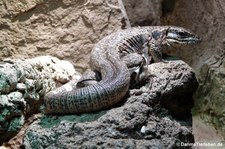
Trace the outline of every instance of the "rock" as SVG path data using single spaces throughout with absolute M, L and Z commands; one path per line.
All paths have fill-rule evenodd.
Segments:
M 1 63 L 1 70 L 0 85 L 0 93 L 9 93 L 10 91 L 15 89 L 16 87 L 17 82 L 19 81 L 17 75 L 17 74 L 18 73 L 14 67 L 13 69 L 13 65 L 9 64 L 6 64 L 2 65 Z
M 205 83 L 204 85 L 200 86 L 199 91 L 202 94 L 198 94 L 199 101 L 198 102 L 198 106 L 195 108 L 198 109 L 202 114 L 202 118 L 207 119 L 207 121 L 213 122 L 213 126 L 214 126 L 220 130 L 219 132 L 224 136 L 225 136 L 225 130 L 224 126 L 225 122 L 225 106 L 224 108 L 225 103 L 224 99 L 225 95 L 225 82 L 224 78 L 225 74 L 225 63 L 223 62 L 220 67 L 213 67 L 206 64 L 208 69 L 206 78 Z
M 162 13 L 161 7 L 162 3 L 163 0 L 143 0 L 139 1 L 133 0 L 123 0 L 124 4 L 126 8 L 127 14 L 132 26 L 147 26 L 151 24 L 152 25 L 159 25 L 160 23 L 160 17 Z
M 194 103 L 192 96 L 193 94 L 196 90 L 198 86 L 198 82 L 195 76 L 195 74 L 191 67 L 189 66 L 185 63 L 181 61 L 170 61 L 172 62 L 164 63 L 156 63 L 149 66 L 148 70 L 152 77 L 151 83 L 146 86 L 151 86 L 152 90 L 150 90 L 150 92 L 154 92 L 155 90 L 159 91 L 157 93 L 160 97 L 160 101 L 163 106 L 171 110 L 172 113 L 181 118 L 190 115 L 190 109 L 193 107 Z M 159 77 L 154 77 L 156 76 L 161 76 Z
M 54 89 L 57 85 L 58 82 L 63 83 L 67 82 L 74 78 L 78 78 L 79 74 L 76 72 L 71 63 L 64 61 L 62 61 L 54 57 L 48 56 L 42 56 L 31 59 L 27 59 L 23 60 L 19 59 L 8 59 L 0 64 L 0 83 L 1 81 L 0 91 L 0 144 L 7 140 L 19 132 L 24 123 L 26 117 L 38 111 L 42 102 L 42 97 L 50 90 Z
M 0 1 L 0 14 L 1 18 L 0 23 L 0 34 L 2 38 L 0 38 L 0 59 L 7 57 L 15 58 L 30 57 L 47 54 L 56 56 L 61 59 L 69 60 L 81 70 L 86 70 L 89 53 L 94 43 L 107 34 L 124 26 L 121 11 L 107 5 L 104 0 L 92 1 L 88 1 L 82 0 L 78 1 L 68 0 L 55 1 L 45 0 L 15 0 L 7 1 Z M 224 99 L 223 92 L 224 84 L 223 80 L 224 56 L 224 38 L 225 26 L 224 19 L 225 1 L 220 1 L 208 0 L 207 2 L 203 1 L 190 1 L 182 0 L 178 1 L 172 0 L 143 0 L 139 1 L 131 0 L 123 0 L 132 26 L 154 25 L 175 25 L 184 27 L 189 29 L 201 36 L 203 40 L 201 44 L 195 48 L 172 47 L 171 53 L 178 55 L 183 60 L 192 66 L 196 72 L 198 78 L 200 82 L 200 87 L 195 97 L 196 109 L 206 115 L 206 119 L 210 118 L 213 123 L 222 120 L 225 114 L 219 109 L 224 109 L 223 104 Z M 7 81 L 0 82 L 0 86 L 5 86 L 3 92 L 8 92 L 16 87 L 6 83 Z M 222 122 L 216 128 L 225 132 Z M 117 0 L 106 1 L 113 5 L 117 6 Z M 206 64 L 208 68 L 206 71 L 201 71 Z M 159 96 L 156 92 L 150 96 Z M 223 91 L 218 91 L 219 87 Z M 11 69 L 9 65 L 7 70 Z M 219 113 L 219 116 L 214 116 Z M 7 82 L 14 84 L 14 82 Z M 42 87 L 47 88 L 47 86 Z
M 0 60 L 7 58 L 17 59 L 34 57 L 42 55 L 51 55 L 61 59 L 68 60 L 77 67 L 77 70 L 85 71 L 88 66 L 89 54 L 95 43 L 100 39 L 116 30 L 126 27 L 126 25 L 123 21 L 123 17 L 120 10 L 115 7 L 110 7 L 108 4 L 115 6 L 119 5 L 117 0 L 107 0 L 107 4 L 105 0 L 90 1 L 82 0 L 78 1 L 68 0 L 53 1 L 47 0 L 12 0 L 10 1 L 0 1 L 0 29 L 0 36 L 3 38 L 0 38 Z M 45 93 L 54 88 L 58 84 L 63 84 L 69 79 L 71 79 L 71 74 L 64 73 L 58 74 L 53 69 L 45 70 L 52 73 L 52 77 L 56 79 L 57 83 L 51 80 L 48 75 L 37 75 L 37 73 L 41 73 L 43 67 L 48 68 L 47 64 L 53 64 L 55 60 L 52 57 L 52 61 L 46 62 L 47 59 L 39 59 L 40 61 L 33 65 L 30 60 L 31 65 L 24 64 L 22 59 L 17 68 L 13 68 L 15 62 L 5 62 L 3 67 L 6 69 L 0 68 L 1 77 L 0 80 L 0 94 L 4 94 L 4 95 L 0 95 L 5 100 L 5 95 L 10 93 L 13 91 L 17 91 L 23 93 L 23 98 L 26 104 L 25 109 L 26 109 L 25 114 L 29 115 L 34 112 L 39 105 L 37 104 Z M 4 131 L 0 131 L 0 144 L 7 139 L 5 131 L 7 128 L 4 127 Z M 64 63 L 60 66 L 57 66 L 56 71 L 58 71 L 57 68 L 64 69 Z M 4 125 L 0 122 L 0 126 Z M 74 79 L 80 79 L 78 77 Z
M 224 54 L 225 48 L 224 40 L 225 26 L 224 18 L 225 14 L 225 1 L 220 1 L 208 0 L 207 2 L 199 1 L 192 1 L 192 2 L 184 0 L 177 1 L 171 0 L 163 0 L 166 2 L 174 2 L 174 8 L 170 12 L 166 14 L 161 17 L 162 24 L 168 25 L 176 25 L 184 27 L 189 29 L 195 32 L 202 38 L 202 42 L 194 48 L 186 47 L 187 48 L 179 47 L 179 51 L 177 48 L 170 48 L 175 49 L 170 52 L 177 55 L 181 58 L 181 59 L 188 63 L 196 72 L 199 82 L 199 88 L 196 94 L 195 99 L 195 107 L 194 114 L 200 114 L 204 121 L 211 122 L 216 128 L 217 132 L 222 132 L 225 138 L 225 132 L 224 125 L 218 120 L 223 117 L 224 117 L 222 113 L 224 113 L 225 106 L 224 101 L 224 82 L 225 52 Z
M 1 38 L 0 41 L 0 47 L 1 51 L 0 56 L 0 60 L 7 57 L 14 58 L 26 58 L 35 57 L 39 55 L 51 55 L 61 59 L 68 60 L 73 64 L 79 64 L 81 70 L 84 70 L 88 67 L 87 62 L 89 59 L 89 54 L 92 48 L 97 41 L 106 35 L 116 30 L 121 29 L 121 26 L 127 26 L 121 23 L 123 18 L 120 10 L 109 7 L 104 0 L 93 1 L 79 0 L 81 1 L 63 0 L 58 1 L 40 0 L 14 0 L 12 1 L 0 1 L 0 14 L 1 18 L 0 23 L 1 28 L 0 33 Z M 109 0 L 106 2 L 116 6 L 118 5 L 117 0 Z
M 193 71 L 188 65 L 181 61 L 172 61 L 167 63 L 157 63 L 149 65 L 149 78 L 145 86 L 139 89 L 130 89 L 130 97 L 115 107 L 107 110 L 96 113 L 92 113 L 77 115 L 60 116 L 54 115 L 42 115 L 41 118 L 30 125 L 25 134 L 23 147 L 28 148 L 110 148 L 176 148 L 181 142 L 190 143 L 194 143 L 194 138 L 191 131 L 191 118 L 190 111 L 192 107 L 186 105 L 192 105 L 193 101 L 191 97 L 196 89 L 198 84 Z M 177 107 L 179 106 L 185 107 L 185 111 Z M 190 98 L 182 98 L 188 94 Z M 182 114 L 176 114 L 180 112 Z

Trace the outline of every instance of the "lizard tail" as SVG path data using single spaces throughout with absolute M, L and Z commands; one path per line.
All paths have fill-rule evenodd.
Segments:
M 128 69 L 125 63 L 112 58 L 111 60 L 106 63 L 106 61 L 100 66 L 102 69 L 101 73 L 103 74 L 103 79 L 97 83 L 92 85 L 81 88 L 74 88 L 74 85 L 69 82 L 61 87 L 47 93 L 44 98 L 45 109 L 45 113 L 68 114 L 72 113 L 76 114 L 88 112 L 92 112 L 110 107 L 117 103 L 124 97 L 127 92 L 129 88 L 130 82 L 130 74 Z

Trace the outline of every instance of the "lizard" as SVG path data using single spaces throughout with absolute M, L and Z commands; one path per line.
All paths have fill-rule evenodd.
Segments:
M 91 51 L 90 60 L 90 66 L 93 72 L 100 74 L 100 79 L 95 83 L 78 88 L 76 86 L 77 81 L 72 81 L 48 93 L 44 96 L 45 114 L 78 114 L 97 111 L 111 107 L 120 101 L 126 94 L 128 92 L 131 80 L 131 74 L 134 70 L 140 77 L 140 68 L 148 65 L 153 58 L 154 62 L 159 62 L 163 61 L 161 47 L 168 47 L 174 44 L 193 44 L 201 41 L 200 37 L 185 28 L 173 26 L 147 26 L 145 27 L 136 27 L 115 32 L 105 37 L 99 41 Z M 139 64 L 137 67 L 129 66 L 129 61 L 125 60 L 128 56 L 137 54 L 143 58 L 143 63 Z

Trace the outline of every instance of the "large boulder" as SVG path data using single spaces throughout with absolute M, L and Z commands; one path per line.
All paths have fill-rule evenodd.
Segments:
M 111 109 L 95 113 L 76 115 L 59 116 L 55 115 L 44 115 L 39 119 L 30 125 L 25 134 L 24 143 L 25 148 L 87 148 L 170 148 L 174 148 L 178 147 L 184 143 L 194 143 L 194 137 L 191 130 L 192 123 L 190 111 L 193 105 L 193 101 L 192 96 L 198 85 L 194 72 L 188 65 L 181 61 L 172 61 L 167 63 L 157 63 L 149 65 L 149 78 L 144 87 L 130 90 L 130 94 L 125 97 L 123 101 Z M 182 148 L 191 148 L 189 146 Z
M 9 59 L 0 64 L 0 127 L 0 144 L 9 139 L 18 133 L 23 126 L 26 118 L 33 114 L 38 112 L 40 107 L 42 103 L 43 96 L 49 91 L 55 88 L 59 84 L 65 83 L 72 79 L 79 79 L 79 74 L 75 70 L 71 63 L 67 61 L 62 61 L 57 58 L 49 56 L 41 56 L 31 59 Z
M 224 35 L 225 31 L 225 23 L 224 19 L 225 13 L 225 1 L 220 1 L 208 0 L 207 2 L 203 0 L 195 1 L 191 1 L 181 0 L 177 1 L 173 0 L 163 0 L 167 7 L 167 11 L 161 16 L 162 24 L 166 24 L 182 26 L 191 30 L 198 34 L 202 38 L 202 42 L 198 46 L 190 48 L 189 47 L 171 50 L 170 52 L 179 56 L 183 60 L 189 64 L 195 71 L 199 81 L 199 87 L 197 93 L 195 97 L 195 107 L 194 114 L 200 114 L 204 120 L 213 124 L 218 132 L 222 132 L 222 133 L 225 138 L 225 131 L 224 127 L 225 121 L 225 103 L 224 99 L 225 91 L 224 81 L 225 71 L 225 39 Z

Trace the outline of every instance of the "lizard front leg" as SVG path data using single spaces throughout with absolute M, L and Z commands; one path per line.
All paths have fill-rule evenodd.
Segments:
M 158 45 L 154 45 L 149 49 L 151 50 L 149 50 L 152 57 L 155 63 L 156 62 L 164 62 L 163 58 L 162 60 L 162 55 L 161 48 L 158 47 Z
M 155 30 L 157 31 L 153 31 L 150 39 L 149 40 L 148 45 L 149 49 L 149 53 L 152 57 L 155 63 L 156 62 L 166 62 L 166 61 L 162 59 L 162 50 L 163 44 L 164 46 L 166 42 L 167 30 L 163 31 L 161 31 Z
M 130 72 L 131 80 L 131 87 L 138 83 L 139 83 L 146 79 L 147 73 L 147 67 L 145 59 L 143 56 L 137 53 L 132 53 L 128 54 L 121 59 L 124 61 L 128 68 Z

